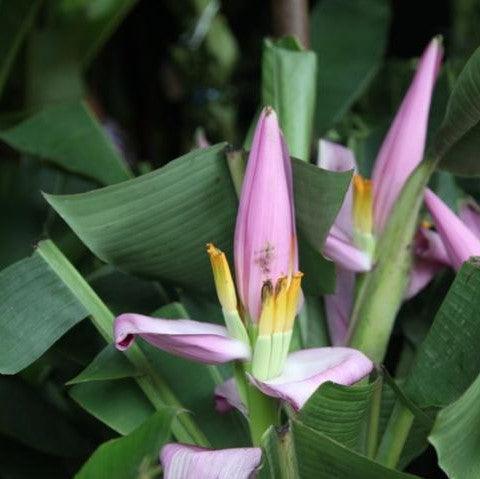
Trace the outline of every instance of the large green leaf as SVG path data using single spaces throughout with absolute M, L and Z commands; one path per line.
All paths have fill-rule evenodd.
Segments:
M 172 423 L 175 419 L 176 411 L 170 408 L 165 408 L 158 411 L 137 429 L 127 436 L 109 441 L 100 446 L 75 476 L 75 479 L 113 478 L 120 479 L 136 479 L 145 475 L 156 464 L 161 447 L 169 440 Z
M 40 6 L 43 0 L 3 0 L 0 4 L 0 97 L 19 49 L 37 14 Z
M 435 159 L 440 160 L 440 167 L 461 175 L 480 175 L 480 164 L 477 153 L 480 145 L 480 47 L 473 54 L 458 77 L 449 100 L 443 122 L 438 132 L 432 150 L 432 155 Z
M 311 14 L 311 44 L 318 57 L 318 86 L 316 116 L 316 134 L 321 136 L 338 121 L 365 89 L 381 64 L 383 54 L 387 43 L 390 14 L 389 2 L 385 0 L 324 0 L 317 3 Z
M 480 357 L 478 353 L 478 345 L 480 341 L 480 324 L 478 320 L 480 313 L 480 298 L 478 294 L 480 286 L 480 266 L 477 260 L 471 260 L 464 265 L 457 275 L 435 318 L 434 322 L 425 340 L 420 348 L 406 383 L 405 390 L 408 394 L 420 407 L 437 406 L 445 406 L 457 399 L 470 385 L 478 375 L 480 371 Z
M 2 288 L 1 290 L 0 323 L 6 334 L 0 336 L 0 366 L 2 372 L 11 373 L 17 372 L 30 364 L 70 328 L 87 314 L 91 316 L 93 324 L 108 343 L 113 342 L 113 315 L 80 274 L 50 240 L 40 242 L 33 257 L 15 264 L 1 273 Z M 181 405 L 161 376 L 155 370 L 137 345 L 133 345 L 125 354 L 141 374 L 134 379 L 156 409 L 169 405 L 181 409 Z M 174 431 L 177 439 L 206 446 L 209 442 L 188 415 L 183 415 L 174 424 Z
M 441 411 L 438 415 L 429 439 L 436 449 L 440 465 L 451 479 L 477 479 L 480 475 L 480 458 L 478 451 L 480 440 L 480 375 L 459 399 Z
M 316 83 L 316 56 L 313 52 L 303 50 L 296 40 L 292 38 L 284 38 L 276 42 L 265 40 L 264 45 L 262 64 L 262 98 L 263 104 L 272 106 L 278 113 L 280 124 L 285 136 L 290 154 L 294 157 L 309 161 L 315 102 Z
M 0 335 L 0 374 L 15 374 L 30 364 L 48 349 L 52 344 L 77 323 L 89 314 L 85 306 L 78 302 L 74 292 L 62 281 L 37 250 L 31 257 L 18 262 L 0 272 L 0 320 L 2 333 Z
M 120 434 L 129 434 L 149 417 L 155 410 L 133 379 L 125 379 L 109 380 L 80 383 L 72 387 L 69 392 L 72 398 L 82 406 L 88 412 Z
M 101 259 L 132 273 L 163 279 L 188 287 L 200 290 L 210 290 L 213 286 L 208 258 L 205 249 L 206 242 L 212 242 L 230 254 L 237 202 L 224 156 L 224 143 L 204 150 L 196 150 L 153 172 L 123 183 L 80 195 L 64 196 L 46 196 L 49 202 L 65 220 L 87 246 Z
M 293 421 L 292 430 L 298 469 L 298 478 L 304 479 L 404 479 L 417 477 L 402 473 L 396 470 L 388 469 L 345 447 L 299 421 Z
M 53 162 L 70 171 L 88 176 L 104 184 L 117 183 L 128 179 L 132 176 L 120 154 L 108 138 L 85 104 L 81 103 L 67 103 L 46 108 L 11 128 L 0 132 L 0 139 L 21 152 L 30 154 Z
M 360 451 L 361 441 L 361 436 L 366 418 L 369 410 L 370 400 L 377 383 L 364 384 L 347 387 L 328 382 L 320 386 L 300 411 L 298 419 L 307 426 L 320 432 L 351 449 Z
M 153 172 L 120 184 L 78 195 L 62 196 L 46 195 L 47 200 L 89 248 L 101 259 L 132 273 L 155 278 L 200 291 L 211 291 L 213 287 L 209 262 L 205 249 L 206 242 L 213 242 L 230 256 L 237 206 L 237 200 L 224 155 L 225 145 L 220 144 L 206 149 L 193 151 L 184 156 Z M 324 239 L 339 209 L 350 178 L 350 173 L 338 173 L 325 171 L 297 160 L 293 162 L 294 184 L 298 228 L 303 235 L 318 251 L 323 248 Z
M 39 391 L 18 378 L 0 377 L 0 433 L 42 452 L 63 457 L 79 457 L 88 451 L 89 445 L 67 418 L 64 412 L 45 399 Z

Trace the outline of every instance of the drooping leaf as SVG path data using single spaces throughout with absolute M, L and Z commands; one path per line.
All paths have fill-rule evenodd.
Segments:
M 328 382 L 320 386 L 300 411 L 297 419 L 307 426 L 318 431 L 352 450 L 359 450 L 362 431 L 368 413 L 371 397 L 375 387 L 375 382 L 347 387 Z
M 89 447 L 87 440 L 79 433 L 61 410 L 46 400 L 38 390 L 17 378 L 0 377 L 0 433 L 18 441 L 25 445 L 42 452 L 62 457 L 78 457 L 87 452 Z
M 471 176 L 480 176 L 480 164 L 477 153 L 480 146 L 480 97 L 478 93 L 480 86 L 480 48 L 476 49 L 458 77 L 447 105 L 445 116 L 436 136 L 431 153 L 434 159 L 440 160 L 439 166 L 455 174 Z
M 158 461 L 158 455 L 161 448 L 168 440 L 170 436 L 172 422 L 175 420 L 176 410 L 169 408 L 165 408 L 158 411 L 149 419 L 127 436 L 109 441 L 100 446 L 83 466 L 81 470 L 75 475 L 75 479 L 90 479 L 104 477 L 108 477 L 120 479 L 136 479 L 147 473 Z
M 480 476 L 480 458 L 478 452 L 478 446 L 480 442 L 480 375 L 460 398 L 442 410 L 438 415 L 429 439 L 436 449 L 440 465 L 450 478 L 474 479 Z
M 324 0 L 317 3 L 311 14 L 311 45 L 318 57 L 318 82 L 315 132 L 320 137 L 338 121 L 365 89 L 380 65 L 387 44 L 390 15 L 389 1 L 381 0 Z
M 68 391 L 71 397 L 87 411 L 91 414 L 114 430 L 123 435 L 130 433 L 154 413 L 155 409 L 132 379 L 123 379 L 99 381 L 95 381 L 77 384 Z
M 76 102 L 52 106 L 46 108 L 11 128 L 0 132 L 0 139 L 19 151 L 50 161 L 70 171 L 88 176 L 104 184 L 116 183 L 129 179 L 132 175 L 119 153 L 107 137 L 87 106 L 82 103 Z
M 0 97 L 19 49 L 38 12 L 43 0 L 5 0 L 0 3 Z
M 264 106 L 269 105 L 276 110 L 290 153 L 293 157 L 308 161 L 310 153 L 316 92 L 316 67 L 317 61 L 315 53 L 303 49 L 294 38 L 287 37 L 275 42 L 267 39 L 264 43 L 262 66 L 262 101 Z
M 478 345 L 480 341 L 480 326 L 478 319 L 480 312 L 480 299 L 478 292 L 480 285 L 480 268 L 477 260 L 473 259 L 463 265 L 458 273 L 436 316 L 432 326 L 425 340 L 420 348 L 405 385 L 405 392 L 419 407 L 438 406 L 445 406 L 458 399 L 480 373 L 480 358 L 478 354 Z
M 153 172 L 120 184 L 79 195 L 65 196 L 46 195 L 47 200 L 89 248 L 101 259 L 131 273 L 158 279 L 201 292 L 212 291 L 213 287 L 209 262 L 205 250 L 205 243 L 213 242 L 231 257 L 233 235 L 237 206 L 236 197 L 224 154 L 225 144 L 220 144 L 206 149 L 193 151 L 184 156 Z M 297 160 L 293 162 L 295 196 L 298 227 L 305 238 L 318 250 L 322 249 L 325 237 L 339 209 L 350 178 L 350 173 L 329 172 Z

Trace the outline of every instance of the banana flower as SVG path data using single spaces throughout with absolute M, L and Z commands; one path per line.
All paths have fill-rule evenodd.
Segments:
M 407 179 L 423 158 L 428 122 L 428 116 L 432 93 L 439 70 L 443 52 L 440 40 L 435 38 L 430 43 L 420 59 L 415 76 L 402 102 L 376 158 L 371 179 L 364 179 L 358 172 L 353 153 L 345 147 L 321 140 L 319 146 L 318 167 L 336 171 L 354 170 L 353 182 L 348 191 L 339 214 L 327 237 L 323 253 L 337 264 L 337 287 L 335 293 L 326 297 L 326 308 L 332 344 L 336 345 L 345 343 L 352 304 L 354 281 L 354 272 L 369 271 L 374 264 L 376 240 L 381 235 L 395 202 Z
M 259 119 L 248 161 L 241 193 L 234 240 L 236 288 L 225 254 L 212 244 L 206 246 L 210 257 L 217 294 L 224 316 L 226 327 L 187 319 L 174 320 L 154 318 L 131 313 L 123 314 L 115 319 L 114 335 L 117 348 L 123 350 L 129 347 L 137 335 L 161 349 L 186 358 L 208 364 L 217 364 L 234 360 L 242 362 L 249 381 L 268 395 L 283 399 L 299 409 L 320 384 L 328 380 L 348 386 L 366 376 L 373 368 L 371 361 L 359 351 L 347 348 L 329 348 L 307 349 L 289 354 L 292 329 L 300 302 L 302 273 L 298 269 L 298 257 L 293 200 L 291 163 L 275 112 L 270 108 L 265 108 Z

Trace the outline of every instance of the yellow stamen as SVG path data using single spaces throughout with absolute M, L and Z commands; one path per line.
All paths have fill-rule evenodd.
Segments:
M 372 234 L 373 228 L 373 200 L 372 181 L 364 178 L 360 175 L 354 173 L 353 180 L 353 220 L 355 229 L 362 234 Z
M 262 308 L 259 320 L 259 335 L 267 335 L 271 334 L 274 325 L 275 307 L 274 295 L 272 283 L 270 281 L 266 281 L 263 285 L 262 290 Z
M 425 229 L 429 229 L 433 228 L 433 224 L 429 221 L 427 220 L 423 220 L 420 226 Z
M 296 272 L 293 276 L 288 290 L 285 320 L 283 331 L 288 332 L 292 330 L 294 321 L 297 311 L 298 304 L 301 288 L 301 281 L 304 274 L 300 272 Z
M 273 332 L 279 332 L 283 331 L 287 306 L 288 284 L 288 277 L 280 277 L 277 282 L 275 294 L 275 312 L 274 327 Z
M 227 311 L 232 311 L 237 309 L 237 301 L 234 284 L 226 257 L 224 253 L 213 245 L 210 242 L 207 246 L 207 251 L 209 255 L 213 273 L 218 298 L 223 309 Z

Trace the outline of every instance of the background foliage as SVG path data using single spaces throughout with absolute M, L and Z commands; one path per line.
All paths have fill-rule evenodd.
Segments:
M 39 477 L 158 477 L 157 451 L 170 437 L 216 447 L 247 445 L 248 433 L 240 413 L 219 416 L 213 409 L 212 388 L 231 374 L 229 367 L 203 367 L 160 353 L 141 341 L 124 356 L 110 347 L 112 316 L 126 310 L 221 322 L 203 244 L 212 240 L 230 254 L 237 201 L 225 141 L 237 147 L 248 144 L 251 121 L 262 102 L 271 104 L 278 110 L 293 156 L 297 212 L 307 301 L 297 326 L 295 344 L 308 347 L 328 344 L 319 294 L 333 291 L 334 269 L 319 253 L 348 183 L 349 174 L 329 174 L 303 162 L 311 156 L 312 141 L 323 135 L 349 145 L 356 153 L 362 173 L 368 174 L 383 135 L 413 73 L 414 60 L 433 35 L 443 34 L 446 51 L 445 67 L 435 92 L 430 121 L 431 133 L 440 125 L 455 79 L 479 43 L 480 3 L 474 0 L 430 2 L 421 11 L 415 2 L 376 0 L 322 0 L 310 2 L 311 51 L 305 51 L 294 40 L 263 40 L 273 33 L 269 2 L 189 0 L 1 0 L 0 5 L 0 373 L 0 478 Z M 451 477 L 476 477 L 480 467 L 475 452 L 479 418 L 478 303 L 479 266 L 472 261 L 456 277 L 445 271 L 423 294 L 404 305 L 397 321 L 385 366 L 403 380 L 405 398 L 421 407 L 401 462 L 408 472 L 388 471 L 366 458 L 360 423 L 376 384 L 346 388 L 325 384 L 291 423 L 300 477 L 374 478 L 443 477 L 435 458 Z M 444 137 L 463 138 L 446 156 L 442 165 L 457 174 L 473 173 L 478 126 L 450 116 L 443 126 Z M 452 207 L 465 192 L 480 200 L 479 180 L 443 172 L 436 173 L 432 185 Z M 265 477 L 275 477 L 285 439 L 272 430 L 266 439 Z M 384 384 L 381 416 L 384 426 L 398 391 Z M 214 146 L 192 151 L 199 126 Z M 465 291 L 471 291 L 475 301 L 465 304 Z M 457 157 L 468 158 L 458 167 Z

